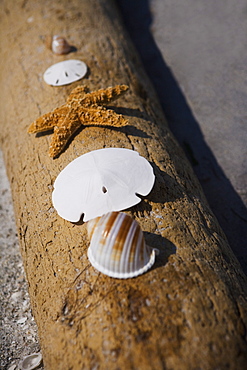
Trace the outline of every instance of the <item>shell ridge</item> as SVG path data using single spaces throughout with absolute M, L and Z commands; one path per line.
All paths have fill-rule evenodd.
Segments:
M 133 258 L 133 271 L 138 271 L 140 269 L 140 265 L 139 261 L 140 257 L 140 238 L 141 234 L 140 232 L 140 228 L 137 228 L 136 231 L 135 239 L 135 243 L 134 254 L 132 258 Z
M 107 224 L 110 218 L 111 214 L 109 213 L 110 214 L 106 214 L 101 217 L 101 222 L 100 226 L 98 230 L 99 237 L 99 241 L 101 253 L 100 254 L 96 253 L 95 254 L 95 258 L 97 257 L 102 266 L 105 266 L 106 263 L 109 258 L 109 247 L 110 249 L 112 242 L 113 244 L 112 239 L 108 236 L 110 232 L 111 231 L 107 228 Z M 96 249 L 97 251 L 97 247 L 96 245 Z
M 102 240 L 101 238 L 102 249 L 104 248 L 105 253 L 104 254 L 102 253 L 102 264 L 106 269 L 109 262 L 109 260 L 111 264 L 111 252 L 113 248 L 117 231 L 120 227 L 121 226 L 118 221 L 118 213 L 116 212 L 110 212 L 102 217 L 101 234 Z
M 116 242 L 113 249 L 113 256 L 112 254 L 113 260 L 113 271 L 121 273 L 121 271 L 122 273 L 120 261 L 122 256 L 124 259 L 124 247 L 126 243 L 128 236 L 130 228 L 131 228 L 132 220 L 129 216 L 124 213 L 119 213 L 119 220 L 120 226 L 118 232 L 116 236 Z
M 133 220 L 130 227 L 127 237 L 125 241 L 123 251 L 120 262 L 120 271 L 124 274 L 129 273 L 131 269 L 128 267 L 128 263 L 127 263 L 129 259 L 130 246 L 131 246 L 134 234 L 136 227 L 136 222 Z
M 129 259 L 129 265 L 133 267 L 132 268 L 133 273 L 139 269 L 138 259 L 139 255 L 139 238 L 141 233 L 140 232 L 141 230 L 139 225 L 136 221 L 136 226 L 135 228 L 133 237 L 132 242 L 130 246 Z
M 139 271 L 142 267 L 146 265 L 146 262 L 143 257 L 143 250 L 145 247 L 145 243 L 142 231 L 139 227 L 138 242 L 137 240 L 138 249 L 136 254 L 135 255 L 135 271 Z M 136 258 L 138 253 L 139 257 L 140 258 Z
M 92 236 L 91 245 L 94 246 L 94 255 L 96 255 L 97 254 L 101 259 L 103 255 L 104 257 L 104 243 L 102 243 L 103 236 L 102 235 L 102 228 L 104 227 L 105 221 L 105 217 L 99 217 L 99 220 L 96 226 Z
M 96 253 L 100 256 L 102 252 L 102 249 L 99 242 L 100 238 L 100 236 L 98 232 L 99 224 L 101 220 L 100 219 L 94 230 L 92 236 L 91 240 L 91 244 L 96 246 L 94 254 L 95 253 Z
M 117 244 L 119 240 L 119 234 L 121 231 L 123 222 L 123 218 L 121 213 L 119 213 L 117 218 L 116 220 L 116 224 L 114 225 L 113 226 L 112 230 L 114 242 L 113 247 L 111 251 L 110 258 L 110 263 L 109 268 L 112 270 L 110 271 L 116 272 L 117 266 L 117 255 L 119 251 L 117 247 L 116 246 L 116 242 Z M 121 251 L 120 252 L 121 254 Z
M 122 214 L 118 213 L 116 218 L 114 223 L 111 228 L 111 232 L 109 236 L 110 236 L 111 242 L 111 248 L 109 248 L 108 253 L 109 251 L 108 267 L 111 271 L 115 271 L 115 257 L 116 251 L 114 247 L 115 244 L 120 230 L 122 225 L 121 215 Z M 111 212 L 113 213 L 117 213 L 118 212 Z M 107 266 L 107 263 L 104 265 Z
M 88 221 L 87 226 L 88 237 L 91 239 L 94 232 L 100 219 L 98 216 L 97 218 L 91 219 L 92 220 Z

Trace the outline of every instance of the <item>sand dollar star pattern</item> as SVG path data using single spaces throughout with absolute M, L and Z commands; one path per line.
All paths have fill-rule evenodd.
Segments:
M 128 85 L 118 85 L 114 87 L 110 87 L 89 93 L 85 86 L 79 86 L 72 90 L 65 104 L 55 109 L 51 112 L 43 115 L 33 122 L 28 129 L 28 133 L 35 133 L 44 132 L 53 129 L 54 131 L 50 145 L 49 152 L 49 156 L 53 158 L 57 157 L 62 152 L 72 135 L 83 125 L 101 125 L 119 127 L 126 125 L 128 122 L 122 115 L 118 114 L 112 110 L 106 108 L 105 105 L 115 100 L 125 93 L 128 89 Z

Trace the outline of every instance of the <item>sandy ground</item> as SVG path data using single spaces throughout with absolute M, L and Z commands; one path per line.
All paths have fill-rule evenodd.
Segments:
M 16 230 L 13 207 L 9 183 L 6 175 L 2 153 L 0 150 L 0 223 L 1 227 L 0 232 L 0 280 L 1 292 L 0 299 L 1 303 L 0 308 L 0 369 L 18 369 L 22 362 L 25 356 L 35 353 L 40 351 L 38 340 L 36 325 L 32 316 L 28 293 L 28 288 L 23 267 Z
M 172 1 L 166 0 L 118 0 L 128 30 L 140 54 L 146 71 L 154 85 L 171 129 L 187 155 L 201 183 L 209 203 L 228 239 L 231 246 L 243 269 L 247 274 L 247 250 L 246 246 L 247 234 L 247 127 L 246 123 L 247 111 L 246 97 L 247 93 L 247 66 L 246 62 L 247 6 L 245 0 L 235 2 L 228 0 L 209 1 L 197 0 Z M 1 301 L 1 369 L 17 369 L 24 356 L 39 351 L 36 327 L 32 317 L 16 232 L 10 191 L 5 172 L 2 156 L 0 154 L 0 199 Z

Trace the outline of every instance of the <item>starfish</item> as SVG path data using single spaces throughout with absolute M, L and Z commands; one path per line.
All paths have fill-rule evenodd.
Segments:
M 47 131 L 53 129 L 54 131 L 49 150 L 49 156 L 53 158 L 57 157 L 62 151 L 73 134 L 83 125 L 107 125 L 116 127 L 120 127 L 127 124 L 128 122 L 122 115 L 118 114 L 112 110 L 104 108 L 104 105 L 113 101 L 122 95 L 128 90 L 128 86 L 124 85 L 117 85 L 117 86 L 104 89 L 89 93 L 87 87 L 83 86 L 79 86 L 72 90 L 65 104 L 55 109 L 51 112 L 43 115 L 36 120 L 29 126 L 28 131 L 30 133 L 37 133 Z

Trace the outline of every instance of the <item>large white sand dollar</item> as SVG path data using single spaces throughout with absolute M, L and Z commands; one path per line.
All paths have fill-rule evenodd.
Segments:
M 152 167 L 146 159 L 140 156 L 138 152 L 122 148 L 105 148 L 87 153 L 75 159 L 60 172 L 54 184 L 54 190 L 52 194 L 53 205 L 61 217 L 72 222 L 76 222 L 80 220 L 82 214 L 84 214 L 83 220 L 87 221 L 111 211 L 119 211 L 130 207 L 140 202 L 142 199 L 135 194 L 139 194 L 145 196 L 150 192 L 153 186 L 155 178 Z
M 85 76 L 87 72 L 87 67 L 85 63 L 83 61 L 71 59 L 72 60 L 68 60 L 57 63 L 48 68 L 45 72 L 43 77 L 45 82 L 50 85 L 55 86 L 60 86 L 72 83 L 73 82 L 79 80 Z

